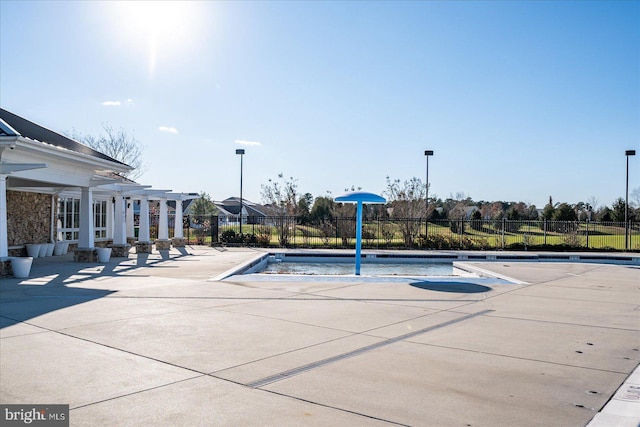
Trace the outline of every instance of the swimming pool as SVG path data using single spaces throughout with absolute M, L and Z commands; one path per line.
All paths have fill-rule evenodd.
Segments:
M 325 281 L 351 281 L 355 280 L 405 282 L 409 280 L 434 280 L 445 283 L 462 279 L 469 282 L 514 283 L 526 283 L 509 277 L 486 270 L 476 265 L 467 264 L 471 256 L 464 254 L 441 253 L 435 254 L 412 254 L 404 252 L 368 253 L 362 256 L 361 275 L 355 275 L 355 257 L 351 253 L 333 251 L 321 252 L 290 251 L 279 253 L 270 252 L 257 255 L 252 259 L 210 279 L 211 281 L 238 280 L 242 277 L 255 281 L 294 281 L 298 280 Z
M 314 275 L 347 275 L 354 274 L 354 266 L 352 262 L 329 262 L 325 261 L 305 262 L 294 262 L 278 261 L 272 260 L 266 264 L 260 273 L 269 274 L 291 274 Z M 407 262 L 397 263 L 372 263 L 364 262 L 361 266 L 361 275 L 400 275 L 404 276 L 408 275 L 427 276 L 450 276 L 454 275 L 454 268 L 452 263 L 411 263 Z

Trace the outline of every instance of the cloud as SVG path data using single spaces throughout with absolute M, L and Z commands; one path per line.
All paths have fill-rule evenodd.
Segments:
M 263 145 L 259 142 L 255 141 L 239 140 L 235 140 L 235 143 L 238 144 L 248 146 L 260 146 Z
M 174 127 L 160 126 L 158 129 L 159 131 L 174 134 L 178 134 L 178 130 Z
M 109 107 L 114 107 L 121 106 L 121 102 L 119 101 L 105 101 L 101 103 L 101 105 Z

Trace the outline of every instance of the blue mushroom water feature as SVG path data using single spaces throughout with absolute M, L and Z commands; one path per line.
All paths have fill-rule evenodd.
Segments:
M 350 192 L 335 198 L 337 202 L 357 203 L 357 212 L 356 216 L 357 220 L 356 229 L 356 244 L 355 267 L 355 275 L 360 275 L 361 255 L 362 229 L 362 219 L 363 203 L 374 204 L 381 204 L 386 203 L 386 199 L 378 195 L 372 193 L 360 191 L 353 191 L 355 192 Z

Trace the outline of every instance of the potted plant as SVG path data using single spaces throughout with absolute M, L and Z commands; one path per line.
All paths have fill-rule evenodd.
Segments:
M 25 278 L 29 277 L 31 265 L 32 265 L 33 257 L 30 256 L 26 257 L 10 257 L 12 271 L 14 277 L 19 278 Z

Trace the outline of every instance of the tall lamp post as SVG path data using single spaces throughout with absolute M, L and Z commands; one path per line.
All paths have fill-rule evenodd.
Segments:
M 240 200 L 239 223 L 239 233 L 242 234 L 242 221 L 243 199 L 243 192 L 242 194 L 243 186 L 243 155 L 245 154 L 245 150 L 243 149 L 236 149 L 236 154 L 240 156 L 241 160 L 240 164 L 241 168 L 240 173 Z
M 635 150 L 625 150 L 626 162 L 626 181 L 625 204 L 625 250 L 629 250 L 629 229 L 628 208 L 628 204 L 629 182 L 629 157 L 637 155 Z
M 434 155 L 434 150 L 425 150 L 424 154 L 426 158 L 426 182 L 425 205 L 425 239 L 428 235 L 428 202 L 429 180 L 429 157 Z

